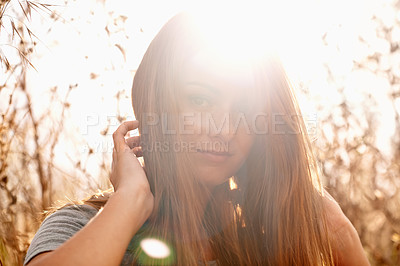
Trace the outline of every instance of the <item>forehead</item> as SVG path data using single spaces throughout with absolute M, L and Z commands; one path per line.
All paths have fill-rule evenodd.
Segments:
M 252 65 L 248 62 L 233 59 L 218 53 L 204 50 L 197 53 L 193 56 L 187 59 L 184 65 L 181 77 L 183 84 L 188 83 L 199 83 L 212 86 L 218 89 L 222 93 L 248 94 L 255 86 L 254 73 L 253 75 Z

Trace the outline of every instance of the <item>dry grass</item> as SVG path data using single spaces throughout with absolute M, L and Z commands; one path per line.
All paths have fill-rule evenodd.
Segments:
M 34 67 L 28 58 L 29 53 L 32 52 L 29 48 L 24 50 L 28 45 L 26 45 L 27 39 L 24 35 L 28 35 L 31 43 L 34 43 L 33 38 L 37 38 L 24 21 L 29 21 L 31 18 L 32 10 L 51 14 L 52 12 L 49 7 L 53 6 L 33 1 L 5 0 L 0 0 L 0 33 L 11 35 L 11 41 L 18 39 L 19 44 L 18 46 L 11 44 L 0 44 L 0 65 L 4 65 L 7 71 L 10 71 L 12 67 L 7 56 L 2 51 L 1 47 L 6 45 L 15 48 L 21 58 L 23 63 L 29 65 L 34 68 Z M 18 5 L 19 10 L 15 10 L 15 5 Z M 13 16 L 12 14 L 16 14 L 18 16 Z M 10 25 L 6 25 L 8 21 Z M 12 11 L 8 12 L 10 8 Z
M 333 82 L 337 81 L 337 88 L 343 101 L 331 110 L 329 115 L 320 121 L 320 135 L 316 145 L 318 157 L 328 191 L 338 200 L 343 210 L 357 229 L 366 252 L 372 265 L 400 265 L 400 112 L 400 100 L 399 85 L 400 77 L 395 69 L 399 62 L 394 59 L 400 54 L 398 43 L 392 39 L 392 33 L 400 28 L 400 23 L 396 22 L 392 27 L 387 27 L 379 17 L 374 17 L 377 37 L 387 41 L 391 49 L 386 53 L 376 52 L 354 64 L 353 71 L 362 70 L 371 75 L 389 81 L 389 91 L 384 91 L 379 87 L 373 88 L 373 91 L 365 95 L 357 95 L 361 100 L 359 104 L 355 106 L 346 97 L 343 85 L 333 75 L 329 77 Z M 394 124 L 395 130 L 390 140 L 390 145 L 393 152 L 389 154 L 383 153 L 378 141 L 377 130 L 389 121 Z M 387 106 L 378 106 L 377 95 L 384 93 L 388 96 Z M 393 122 L 390 117 L 382 116 L 376 111 L 384 107 L 395 115 Z M 393 64 L 388 67 L 381 67 L 380 62 L 386 58 L 393 59 Z M 363 40 L 360 40 L 366 45 L 370 45 Z M 328 65 L 327 72 L 331 73 Z M 396 11 L 400 8 L 394 6 Z

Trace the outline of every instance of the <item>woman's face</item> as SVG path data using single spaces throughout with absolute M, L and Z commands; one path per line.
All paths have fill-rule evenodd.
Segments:
M 238 171 L 248 156 L 254 141 L 253 127 L 256 110 L 254 89 L 255 85 L 253 74 L 250 64 L 237 64 L 223 60 L 220 56 L 203 51 L 188 59 L 183 70 L 181 82 L 179 86 L 181 94 L 179 105 L 180 121 L 180 146 L 182 152 L 188 152 L 189 156 L 194 163 L 194 171 L 202 183 L 211 188 L 224 182 Z

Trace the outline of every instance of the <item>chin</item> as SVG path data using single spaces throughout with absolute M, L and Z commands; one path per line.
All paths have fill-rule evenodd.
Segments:
M 211 175 L 209 174 L 207 175 L 203 175 L 198 177 L 199 181 L 209 188 L 213 188 L 227 182 L 232 175 L 219 175 L 215 174 Z

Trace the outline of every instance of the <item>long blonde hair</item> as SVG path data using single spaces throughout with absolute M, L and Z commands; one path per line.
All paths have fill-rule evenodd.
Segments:
M 141 143 L 144 147 L 143 156 L 145 169 L 155 200 L 155 208 L 147 223 L 136 235 L 138 240 L 148 237 L 155 237 L 167 243 L 173 252 L 166 261 L 147 257 L 137 243 L 134 256 L 136 263 L 156 265 L 176 264 L 181 265 L 196 265 L 204 254 L 202 241 L 209 240 L 219 265 L 334 265 L 321 197 L 322 191 L 314 158 L 304 122 L 291 85 L 279 60 L 270 56 L 263 57 L 255 64 L 254 71 L 258 96 L 262 98 L 265 111 L 269 116 L 264 123 L 270 132 L 256 135 L 256 143 L 246 161 L 238 172 L 232 179 L 237 185 L 237 189 L 231 190 L 228 181 L 214 189 L 205 216 L 201 211 L 201 203 L 196 195 L 207 193 L 206 189 L 193 178 L 191 163 L 185 155 L 171 151 L 159 151 L 145 148 L 154 146 L 158 142 L 172 143 L 179 139 L 179 134 L 165 134 L 161 120 L 154 124 L 154 117 L 161 119 L 166 114 L 172 115 L 168 122 L 168 128 L 178 128 L 178 122 L 173 117 L 179 110 L 175 100 L 178 96 L 177 88 L 184 61 L 194 55 L 204 45 L 203 40 L 197 37 L 197 26 L 188 14 L 179 14 L 170 20 L 161 30 L 151 43 L 135 75 L 132 90 L 132 98 L 135 115 L 140 122 Z M 107 200 L 107 196 L 88 199 L 84 202 L 98 208 Z M 279 114 L 279 131 L 285 133 L 274 132 L 275 123 L 272 114 Z

